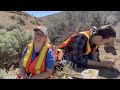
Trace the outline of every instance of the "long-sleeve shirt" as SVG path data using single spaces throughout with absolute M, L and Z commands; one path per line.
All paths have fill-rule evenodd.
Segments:
M 87 55 L 82 54 L 86 52 L 87 37 L 84 35 L 77 34 L 72 40 L 65 48 L 65 52 L 66 50 L 64 57 L 64 59 L 72 61 L 74 64 L 79 64 L 86 65 L 87 63 L 88 58 L 92 60 L 93 56 L 91 52 Z M 92 35 L 91 35 L 90 39 L 89 42 L 90 40 L 90 45 L 92 48 L 95 47 L 94 43 L 93 45 L 91 41 Z M 69 52 L 74 52 L 72 54 Z

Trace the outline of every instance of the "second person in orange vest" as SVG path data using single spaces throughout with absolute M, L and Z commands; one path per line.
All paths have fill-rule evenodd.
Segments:
M 58 46 L 58 50 L 54 51 L 56 52 L 61 50 L 60 49 L 64 52 L 63 58 L 66 60 L 73 62 L 74 65 L 78 67 L 85 67 L 83 66 L 87 67 L 85 66 L 90 65 L 101 67 L 113 68 L 112 67 L 114 66 L 114 62 L 108 61 L 97 62 L 97 61 L 92 59 L 94 59 L 94 54 L 96 54 L 96 50 L 97 52 L 99 46 L 108 44 L 109 43 L 114 40 L 115 36 L 116 38 L 116 33 L 112 27 L 107 25 L 105 26 L 103 26 L 99 28 L 95 31 L 91 30 L 87 31 L 79 32 L 73 35 L 64 42 Z M 54 55 L 55 53 L 55 58 L 58 59 L 62 57 L 59 57 L 55 52 Z
M 42 25 L 34 29 L 34 36 L 32 41 L 27 45 L 22 54 L 22 59 L 20 63 L 20 72 L 21 78 L 26 79 L 46 79 L 50 77 L 51 77 L 52 73 L 53 73 L 54 65 L 55 61 L 53 52 L 49 44 L 49 40 L 47 36 L 48 35 L 47 30 L 48 29 L 44 26 Z

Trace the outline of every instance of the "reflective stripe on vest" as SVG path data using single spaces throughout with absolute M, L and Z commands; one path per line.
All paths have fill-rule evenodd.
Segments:
M 87 40 L 86 53 L 83 53 L 86 55 L 90 53 L 91 51 L 91 49 L 89 41 L 90 36 L 90 32 L 86 33 L 88 32 L 80 32 L 80 34 L 84 34 L 87 38 L 89 40 Z
M 87 40 L 86 53 L 83 54 L 86 55 L 91 52 L 91 49 L 89 41 L 90 35 L 90 31 L 86 31 L 84 32 L 79 32 L 80 34 L 84 34 L 87 38 L 89 40 Z M 57 47 L 60 48 L 60 49 L 68 45 L 73 38 L 74 38 L 75 34 L 74 34 L 64 42 Z
M 30 58 L 30 55 L 33 49 L 33 43 L 32 41 L 29 45 L 28 43 L 27 51 L 24 57 L 23 64 L 24 67 L 26 67 L 28 62 Z M 28 70 L 27 69 L 27 71 L 28 71 Z
M 45 45 L 42 50 L 40 54 L 39 59 L 38 61 L 35 69 L 36 69 L 36 74 L 39 74 L 40 72 L 40 70 L 39 70 L 44 59 L 44 56 L 46 56 L 46 53 L 48 49 L 48 46 Z M 44 65 L 44 67 L 45 67 L 45 66 Z
M 26 55 L 24 57 L 23 61 L 23 65 L 26 69 L 26 71 L 32 73 L 33 75 L 38 74 L 44 71 L 45 71 L 45 64 L 46 56 L 48 48 L 48 45 L 44 45 L 39 54 L 31 64 L 32 54 L 33 46 L 33 42 L 29 43 L 31 44 L 28 44 Z
M 74 34 L 64 42 L 58 46 L 58 48 L 62 48 L 69 44 L 70 41 L 74 38 L 75 34 Z

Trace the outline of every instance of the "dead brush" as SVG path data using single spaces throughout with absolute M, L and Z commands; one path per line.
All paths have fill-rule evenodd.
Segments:
M 0 79 L 5 79 L 7 75 L 7 73 L 5 69 L 0 69 Z
M 82 75 L 80 73 L 75 71 L 73 68 L 73 65 L 70 61 L 66 66 L 65 64 L 63 68 L 62 66 L 62 70 L 57 67 L 56 69 L 57 69 L 54 74 L 54 78 L 52 79 L 73 79 L 69 77 L 78 77 L 78 78 Z
M 16 79 L 16 75 L 18 72 L 17 68 L 16 70 L 13 70 L 13 65 L 9 71 L 8 71 L 5 69 L 0 69 L 0 79 Z

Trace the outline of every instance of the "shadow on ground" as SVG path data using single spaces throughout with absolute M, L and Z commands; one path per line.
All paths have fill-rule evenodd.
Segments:
M 106 53 L 110 53 L 114 55 L 118 55 L 117 54 L 115 47 L 104 47 L 104 49 Z
M 113 68 L 114 69 L 99 69 L 99 76 L 101 76 L 109 79 L 113 79 L 117 78 L 120 74 L 120 73 L 117 69 Z
M 99 76 L 102 77 L 109 79 L 114 79 L 118 77 L 119 75 L 120 77 L 120 73 L 118 69 L 112 68 L 111 69 L 107 68 L 99 68 L 95 67 L 97 68 L 89 66 L 89 68 L 96 69 L 100 70 L 99 71 Z

